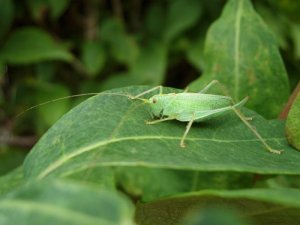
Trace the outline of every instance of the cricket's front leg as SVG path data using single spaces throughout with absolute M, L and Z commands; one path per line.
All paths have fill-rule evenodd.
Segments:
M 166 118 L 149 121 L 146 121 L 146 124 L 151 125 L 151 124 L 155 124 L 161 122 L 168 121 L 169 120 L 173 120 L 176 118 L 174 117 L 166 117 Z

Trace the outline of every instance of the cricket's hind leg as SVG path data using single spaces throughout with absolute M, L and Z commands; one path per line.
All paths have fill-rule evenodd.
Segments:
M 242 121 L 255 135 L 261 142 L 266 148 L 269 152 L 277 154 L 281 154 L 282 152 L 282 150 L 276 150 L 270 147 L 267 143 L 257 131 L 247 120 L 241 112 L 234 107 L 232 108 L 235 113 Z
M 243 105 L 247 100 L 247 98 L 246 98 L 241 101 L 235 104 L 232 108 L 232 109 L 235 113 L 241 120 L 253 133 L 261 142 L 269 152 L 276 154 L 281 154 L 282 152 L 282 150 L 277 150 L 270 147 L 269 145 L 257 131 L 248 121 L 248 120 L 252 120 L 252 118 L 246 117 L 242 114 L 242 113 L 238 108 L 238 107 Z M 218 83 L 221 90 L 224 94 L 230 97 L 227 93 L 228 93 L 225 86 L 224 86 L 219 82 L 218 81 L 215 83 Z

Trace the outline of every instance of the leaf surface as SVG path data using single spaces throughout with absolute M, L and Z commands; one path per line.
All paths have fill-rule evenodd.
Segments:
M 269 122 L 249 110 L 245 110 L 246 116 L 254 116 L 252 123 L 271 146 L 276 149 L 284 149 L 284 154 L 278 155 L 269 153 L 253 134 L 239 119 L 235 114 L 231 113 L 204 123 L 194 124 L 186 140 L 187 147 L 184 149 L 179 146 L 179 142 L 184 132 L 186 124 L 178 121 L 170 121 L 153 125 L 146 125 L 144 121 L 150 119 L 148 106 L 138 100 L 131 100 L 123 94 L 137 95 L 150 87 L 129 87 L 105 92 L 89 99 L 72 110 L 60 119 L 40 140 L 35 146 L 25 160 L 24 171 L 27 179 L 40 179 L 50 176 L 60 176 L 66 173 L 70 174 L 86 170 L 91 174 L 96 167 L 125 166 L 139 166 L 151 168 L 159 168 L 202 171 L 234 171 L 271 174 L 300 174 L 300 153 L 288 146 L 284 134 L 284 123 L 274 122 Z M 172 89 L 164 89 L 168 91 L 179 91 Z

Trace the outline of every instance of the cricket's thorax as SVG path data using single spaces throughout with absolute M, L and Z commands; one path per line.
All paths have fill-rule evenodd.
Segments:
M 177 94 L 173 93 L 170 94 L 161 94 L 153 96 L 149 100 L 150 105 L 153 115 L 157 117 L 168 116 L 173 116 L 179 112 L 182 113 L 191 113 L 196 111 L 220 109 L 220 108 L 227 107 L 232 105 L 232 98 L 225 96 L 207 94 L 191 93 L 179 93 Z

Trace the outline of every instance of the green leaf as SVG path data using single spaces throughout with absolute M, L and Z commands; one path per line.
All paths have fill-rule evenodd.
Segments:
M 146 125 L 145 120 L 151 119 L 148 106 L 137 100 L 130 100 L 127 95 L 135 95 L 149 89 L 149 87 L 129 87 L 105 92 L 89 99 L 72 110 L 58 121 L 40 140 L 25 159 L 24 170 L 27 179 L 41 179 L 48 176 L 60 176 L 65 173 L 70 173 L 88 170 L 91 174 L 96 167 L 127 166 L 142 166 L 146 168 L 158 168 L 201 171 L 235 171 L 265 174 L 300 174 L 300 153 L 288 146 L 284 134 L 284 124 L 276 121 L 269 122 L 258 115 L 248 110 L 244 110 L 245 116 L 254 116 L 252 123 L 257 130 L 273 148 L 285 150 L 282 155 L 270 154 L 249 129 L 245 126 L 235 114 L 231 113 L 204 123 L 195 124 L 188 135 L 186 142 L 187 146 L 184 150 L 179 146 L 179 142 L 184 132 L 186 124 L 178 121 L 170 121 L 154 125 Z M 163 89 L 167 92 L 175 89 Z
M 167 42 L 169 42 L 173 39 L 177 37 L 181 32 L 185 31 L 189 28 L 195 24 L 200 17 L 202 13 L 202 5 L 201 1 L 195 0 L 171 0 L 169 4 L 169 6 L 167 14 L 165 31 L 164 38 Z
M 102 70 L 105 62 L 106 57 L 102 42 L 86 42 L 83 44 L 82 51 L 82 61 L 90 75 L 94 77 L 95 76 Z
M 273 118 L 277 116 L 288 98 L 289 90 L 289 86 L 286 72 L 277 45 L 276 39 L 259 15 L 255 12 L 249 0 L 230 0 L 227 3 L 220 18 L 210 27 L 206 37 L 204 53 L 204 73 L 202 77 L 191 84 L 191 90 L 199 90 L 212 80 L 217 79 L 227 87 L 231 96 L 236 100 L 241 99 L 247 96 L 251 96 L 251 100 L 247 106 L 268 118 Z
M 138 55 L 139 51 L 138 46 L 134 38 L 126 33 L 122 23 L 117 20 L 113 19 L 109 19 L 109 20 L 104 21 L 101 28 L 101 38 L 109 45 L 110 51 L 112 55 L 118 62 L 123 63 L 127 65 L 132 65 L 135 61 Z
M 130 75 L 138 79 L 140 84 L 154 85 L 158 85 L 162 84 L 166 70 L 167 66 L 167 46 L 163 44 L 158 42 L 154 42 L 145 47 L 144 47 L 136 61 L 130 69 Z
M 286 135 L 289 142 L 292 146 L 299 150 L 300 150 L 300 92 L 299 92 L 290 110 L 287 118 L 286 127 Z
M 76 183 L 72 183 L 59 181 L 53 181 L 51 182 L 33 183 L 25 185 L 20 189 L 8 194 L 0 199 L 0 223 L 4 225 L 14 224 L 31 225 L 40 225 L 42 220 L 44 224 L 59 224 L 64 225 L 68 224 L 107 225 L 114 225 L 133 224 L 133 208 L 129 201 L 122 196 L 116 193 L 92 188 L 88 186 L 80 185 Z
M 30 27 L 22 28 L 15 31 L 9 38 L 0 51 L 0 60 L 12 64 L 26 64 L 35 63 L 47 60 L 55 60 L 72 61 L 72 55 L 58 43 L 47 33 L 41 29 Z
M 197 68 L 198 70 L 198 71 L 202 72 L 204 66 L 204 62 L 203 50 L 204 40 L 203 40 L 200 35 L 197 39 L 191 42 L 189 47 L 187 50 L 187 58 L 191 64 Z
M 281 189 L 249 189 L 232 191 L 220 190 L 209 190 L 174 196 L 145 204 L 139 204 L 136 213 L 136 219 L 139 225 L 150 225 L 154 224 L 159 225 L 173 225 L 178 224 L 184 214 L 195 209 L 203 210 L 204 207 L 210 206 L 232 208 L 238 210 L 240 216 L 248 218 L 255 221 L 254 225 L 279 224 L 298 225 L 300 222 L 300 204 L 298 199 L 300 198 L 300 189 L 283 188 Z
M 0 39 L 4 38 L 3 37 L 7 32 L 10 28 L 13 22 L 14 14 L 14 4 L 12 0 L 3 0 L 1 1 L 0 14 Z
M 166 70 L 167 64 L 167 46 L 161 43 L 157 42 L 153 42 L 144 47 L 137 58 L 134 64 L 131 65 L 128 72 L 123 73 L 113 74 L 106 79 L 101 86 L 101 89 L 104 90 L 121 87 L 132 85 L 160 85 L 163 81 Z

